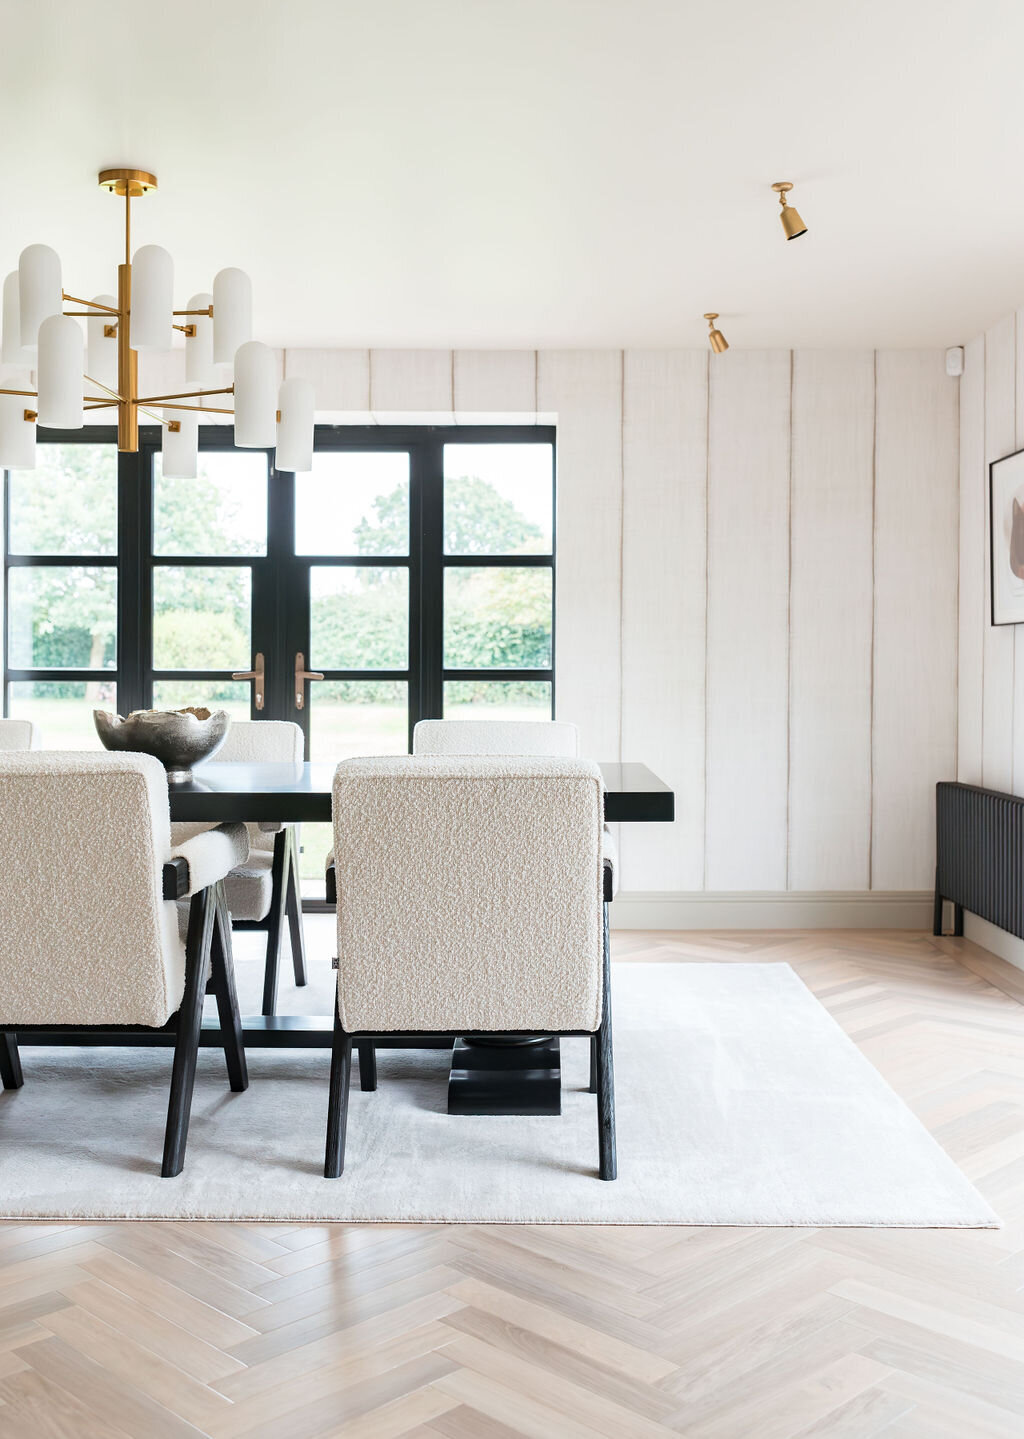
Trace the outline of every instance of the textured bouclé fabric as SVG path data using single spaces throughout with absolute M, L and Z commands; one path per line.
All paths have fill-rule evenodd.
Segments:
M 573 758 L 579 755 L 579 737 L 576 725 L 562 721 L 509 721 L 421 720 L 414 727 L 413 752 L 417 754 L 546 756 Z
M 603 784 L 597 764 L 577 759 L 415 756 L 344 761 L 336 771 L 333 799 L 335 854 L 338 890 L 339 1010 L 348 1030 L 595 1030 L 601 1021 Z
M 579 755 L 579 737 L 577 725 L 563 721 L 519 721 L 499 720 L 477 721 L 449 720 L 422 720 L 414 726 L 413 754 L 484 755 L 523 755 L 575 757 Z M 605 861 L 611 872 L 613 897 L 619 890 L 618 844 L 615 833 L 606 824 L 603 845 Z
M 35 725 L 30 721 L 18 719 L 0 719 L 0 751 L 24 751 L 38 748 L 39 740 Z
M 163 1024 L 179 1006 L 184 980 L 184 952 L 177 933 L 176 906 L 162 899 L 162 866 L 171 856 L 167 779 L 163 767 L 153 757 L 136 753 L 86 754 L 38 751 L 0 754 L 0 1024 Z

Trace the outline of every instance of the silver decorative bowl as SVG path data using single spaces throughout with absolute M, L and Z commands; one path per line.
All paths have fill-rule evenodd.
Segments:
M 213 755 L 223 742 L 230 725 L 230 718 L 226 710 L 212 711 L 202 707 L 189 707 L 178 710 L 140 710 L 123 717 L 100 710 L 94 710 L 94 723 L 100 739 L 106 749 L 113 751 L 136 751 L 152 755 L 164 765 L 171 783 L 191 780 L 192 768 Z

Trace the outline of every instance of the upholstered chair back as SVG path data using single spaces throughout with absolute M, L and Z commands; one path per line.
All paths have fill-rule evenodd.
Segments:
M 579 753 L 578 728 L 572 723 L 557 721 L 522 721 L 422 720 L 414 727 L 413 754 L 506 755 L 533 755 L 577 757 Z
M 339 1015 L 347 1031 L 594 1031 L 600 1023 L 603 950 L 601 841 L 603 790 L 600 769 L 589 761 L 561 758 L 406 756 L 343 761 L 335 773 L 333 804 L 338 901 Z
M 214 756 L 215 761 L 247 763 L 302 762 L 304 753 L 303 731 L 299 725 L 286 721 L 261 720 L 257 721 L 232 721 L 223 745 Z
M 171 852 L 167 780 L 162 765 L 153 757 L 135 753 L 86 754 L 39 751 L 0 754 L 0 1024 L 163 1024 L 178 1007 L 184 986 L 184 952 L 177 932 L 176 906 L 162 898 L 162 869 Z
M 39 736 L 37 728 L 31 721 L 20 719 L 0 719 L 0 751 L 22 751 L 36 749 L 39 745 Z

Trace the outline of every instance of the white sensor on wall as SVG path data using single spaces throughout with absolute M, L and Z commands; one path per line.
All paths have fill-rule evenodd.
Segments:
M 959 346 L 948 348 L 945 354 L 946 372 L 949 377 L 958 377 L 963 374 L 964 366 L 964 348 Z

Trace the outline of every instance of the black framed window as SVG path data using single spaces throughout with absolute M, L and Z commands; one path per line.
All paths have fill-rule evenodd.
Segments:
M 199 475 L 192 481 L 162 477 L 157 431 L 143 429 L 138 454 L 118 455 L 112 428 L 42 434 L 38 470 L 5 476 L 4 712 L 38 720 L 47 743 L 70 748 L 96 744 L 90 709 L 213 703 L 240 717 L 286 718 L 302 724 L 312 757 L 405 751 L 420 717 L 551 717 L 554 703 L 554 430 L 546 427 L 317 427 L 314 471 L 299 476 L 273 471 L 272 452 L 235 449 L 230 428 L 212 425 L 201 430 Z M 253 685 L 232 675 L 251 670 L 257 651 L 265 657 L 264 703 L 257 709 Z M 297 658 L 324 678 L 295 685 Z

